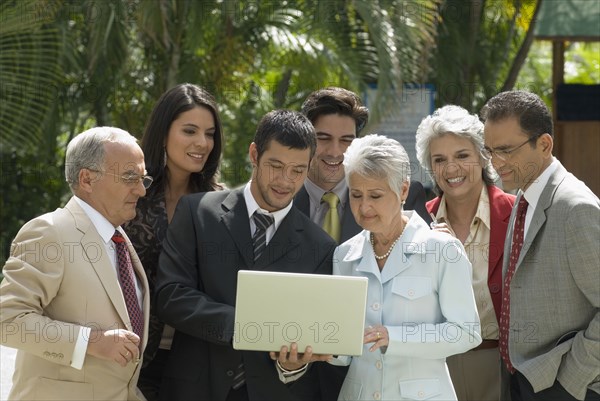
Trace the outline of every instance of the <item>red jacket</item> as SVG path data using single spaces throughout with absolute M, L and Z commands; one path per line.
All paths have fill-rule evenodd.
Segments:
M 489 198 L 490 210 L 490 233 L 488 275 L 488 285 L 495 311 L 497 320 L 499 319 L 501 310 L 502 290 L 502 268 L 504 244 L 507 229 L 513 205 L 515 201 L 515 196 L 504 192 L 500 189 L 494 186 L 487 186 Z M 438 197 L 426 203 L 427 211 L 436 215 L 442 198 Z

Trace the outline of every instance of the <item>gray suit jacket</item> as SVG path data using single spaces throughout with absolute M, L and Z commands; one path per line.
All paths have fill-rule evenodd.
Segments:
M 510 287 L 510 315 L 509 352 L 513 366 L 526 377 L 536 393 L 551 386 L 557 379 L 568 392 L 578 399 L 583 400 L 588 388 L 600 393 L 600 205 L 598 197 L 559 163 L 542 193 L 525 236 L 524 243 Z M 511 243 L 517 199 L 512 213 L 505 243 L 505 256 L 510 254 Z M 501 399 L 508 399 L 506 380 L 503 380 Z M 506 274 L 510 257 L 505 257 L 502 272 Z

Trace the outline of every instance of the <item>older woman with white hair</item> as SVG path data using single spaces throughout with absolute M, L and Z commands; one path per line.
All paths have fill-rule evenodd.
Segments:
M 429 172 L 439 196 L 426 204 L 427 208 L 439 224 L 436 229 L 448 232 L 458 238 L 464 246 L 473 267 L 472 285 L 481 322 L 482 344 L 468 352 L 448 358 L 447 363 L 459 400 L 498 401 L 500 396 L 500 370 L 498 344 L 498 319 L 500 315 L 502 284 L 502 267 L 504 240 L 509 219 L 515 198 L 493 185 L 496 175 L 489 160 L 483 156 L 482 151 L 484 144 L 483 125 L 477 116 L 458 106 L 449 105 L 439 109 L 422 121 L 417 130 L 416 139 L 417 156 L 423 168 Z
M 403 211 L 403 204 L 408 194 L 410 163 L 405 150 L 397 141 L 378 135 L 369 135 L 352 141 L 344 156 L 344 166 L 349 188 L 351 211 L 363 231 L 339 246 L 336 250 L 333 261 L 333 274 L 368 277 L 368 296 L 364 337 L 364 351 L 361 357 L 339 357 L 330 363 L 351 363 L 339 397 L 340 400 L 416 399 L 449 400 L 456 397 L 445 363 L 445 357 L 466 351 L 480 344 L 479 322 L 472 289 L 470 283 L 471 267 L 463 247 L 457 239 L 447 234 L 431 230 L 419 215 L 412 211 Z

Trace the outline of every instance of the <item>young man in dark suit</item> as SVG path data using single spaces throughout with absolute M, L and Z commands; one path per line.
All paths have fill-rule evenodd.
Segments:
M 292 205 L 292 200 L 303 184 L 316 148 L 314 128 L 306 117 L 296 112 L 279 110 L 268 113 L 260 122 L 253 141 L 248 150 L 253 169 L 251 181 L 243 187 L 229 191 L 220 191 L 184 196 L 179 203 L 165 239 L 159 263 L 156 302 L 159 318 L 176 330 L 161 392 L 161 399 L 178 400 L 196 399 L 225 400 L 285 400 L 310 399 L 315 392 L 313 387 L 318 385 L 311 370 L 296 382 L 285 384 L 280 381 L 274 363 L 267 352 L 234 351 L 232 344 L 234 325 L 237 274 L 238 270 L 273 270 L 285 272 L 331 274 L 334 242 L 329 236 Z M 306 353 L 303 358 L 310 359 L 310 354 Z

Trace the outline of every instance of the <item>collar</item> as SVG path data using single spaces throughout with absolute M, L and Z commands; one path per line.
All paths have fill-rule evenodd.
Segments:
M 336 186 L 329 191 L 325 191 L 314 183 L 308 178 L 305 181 L 304 186 L 309 196 L 310 203 L 318 206 L 321 202 L 322 196 L 327 192 L 332 192 L 336 194 L 340 200 L 340 203 L 343 209 L 345 209 L 348 193 L 348 188 L 346 180 L 342 179 Z
M 116 228 L 125 238 L 124 232 L 120 226 L 115 228 L 103 215 L 83 200 L 74 195 L 75 200 L 89 218 L 96 229 L 98 233 L 107 245 L 111 241 L 113 236 Z
M 403 216 L 408 216 L 409 220 L 405 227 L 400 239 L 390 254 L 390 259 L 399 251 L 406 255 L 415 254 L 425 254 L 427 251 L 423 245 L 427 242 L 430 231 L 429 227 L 425 221 L 413 210 L 402 211 Z M 374 254 L 370 241 L 370 232 L 364 229 L 363 231 L 343 244 L 350 244 L 350 249 L 344 257 L 342 261 L 351 261 L 360 259 L 365 256 L 369 257 Z M 374 260 L 374 256 L 371 258 Z
M 490 211 L 489 196 L 488 191 L 486 185 L 483 185 L 480 195 L 476 212 L 473 218 L 473 223 L 477 219 L 489 229 L 491 229 Z M 441 199 L 437 214 L 436 219 L 441 222 L 446 222 L 450 226 L 449 222 L 447 220 L 446 195 L 444 194 Z
M 535 210 L 535 209 L 543 191 L 548 183 L 550 177 L 557 169 L 559 164 L 556 158 L 553 157 L 553 161 L 531 184 L 524 193 L 523 197 L 524 196 L 528 203 L 531 210 Z
M 263 214 L 272 216 L 274 219 L 274 226 L 275 232 L 283 220 L 287 215 L 293 206 L 293 200 L 284 208 L 274 212 L 270 212 L 264 209 L 260 208 L 253 196 L 250 189 L 250 180 L 245 186 L 243 192 L 245 202 L 247 207 L 248 217 L 251 218 L 255 211 L 258 210 Z

